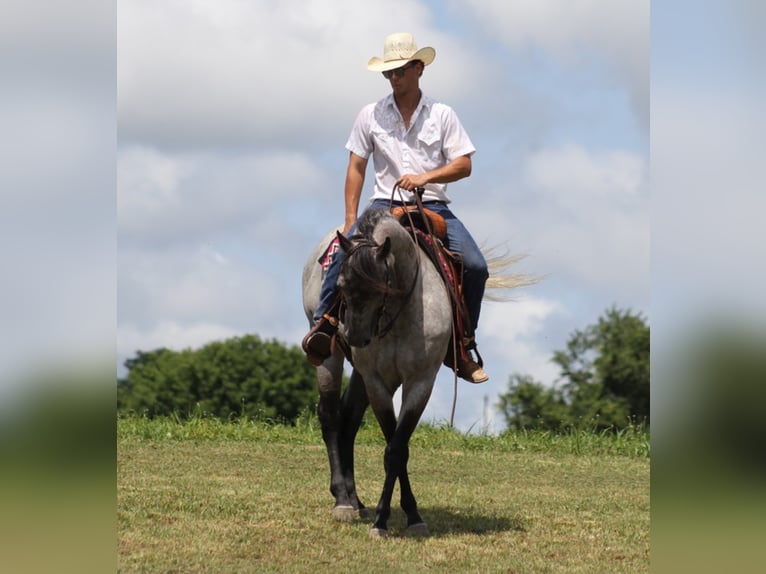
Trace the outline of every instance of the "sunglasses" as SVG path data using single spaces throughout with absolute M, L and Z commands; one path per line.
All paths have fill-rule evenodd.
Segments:
M 401 78 L 405 74 L 406 70 L 416 65 L 417 62 L 413 61 L 399 68 L 393 70 L 383 71 L 382 74 L 386 79 L 390 79 L 394 74 L 397 78 Z

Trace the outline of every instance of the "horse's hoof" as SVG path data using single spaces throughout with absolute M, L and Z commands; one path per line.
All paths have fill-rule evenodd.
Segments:
M 384 529 L 373 527 L 370 531 L 369 535 L 371 539 L 382 539 L 388 537 L 388 530 Z
M 332 511 L 332 515 L 334 520 L 341 522 L 351 522 L 358 519 L 360 516 L 360 511 L 356 509 L 349 505 L 340 505 L 334 507 Z
M 421 522 L 409 526 L 406 530 L 406 535 L 412 537 L 426 537 L 430 536 L 430 532 L 425 522 Z

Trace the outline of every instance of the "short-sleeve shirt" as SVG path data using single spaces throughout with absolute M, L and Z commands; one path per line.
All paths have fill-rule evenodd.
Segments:
M 460 156 L 473 155 L 475 148 L 453 109 L 422 94 L 419 103 L 412 116 L 409 129 L 405 128 L 404 121 L 391 94 L 377 102 L 367 105 L 358 114 L 345 147 L 351 152 L 366 159 L 372 155 L 375 174 L 374 190 L 372 199 L 390 199 L 396 181 L 405 173 L 420 174 L 441 167 Z M 450 201 L 446 194 L 447 184 L 430 183 L 425 186 L 424 201 Z M 411 200 L 412 194 L 402 190 L 405 201 Z

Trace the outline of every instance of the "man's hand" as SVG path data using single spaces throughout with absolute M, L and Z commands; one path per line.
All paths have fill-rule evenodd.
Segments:
M 396 185 L 405 190 L 410 191 L 417 187 L 424 187 L 428 182 L 428 177 L 424 174 L 417 175 L 413 174 L 406 174 L 397 180 Z

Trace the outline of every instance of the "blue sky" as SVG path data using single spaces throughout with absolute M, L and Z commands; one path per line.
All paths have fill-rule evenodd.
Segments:
M 27 1 L 3 4 L 2 35 L 7 49 L 0 58 L 7 79 L 0 97 L 4 149 L 0 188 L 4 281 L 0 300 L 5 344 L 0 346 L 0 389 L 3 406 L 25 371 L 93 363 L 119 365 L 140 348 L 199 346 L 211 340 L 252 332 L 297 344 L 305 330 L 297 278 L 306 252 L 339 215 L 347 133 L 359 107 L 384 95 L 386 83 L 363 67 L 406 14 L 419 43 L 435 46 L 438 57 L 424 78 L 424 90 L 454 106 L 478 146 L 474 175 L 451 189 L 455 209 L 478 236 L 528 255 L 519 270 L 547 277 L 506 305 L 486 304 L 479 340 L 492 380 L 477 388 L 462 387 L 458 415 L 463 426 L 477 422 L 484 394 L 493 402 L 512 372 L 530 373 L 549 384 L 556 377 L 548 360 L 574 329 L 582 328 L 613 303 L 646 313 L 652 325 L 653 365 L 674 354 L 673 341 L 684 340 L 696 321 L 716 311 L 756 319 L 764 317 L 762 215 L 763 52 L 763 2 L 656 2 L 651 9 L 651 127 L 648 121 L 648 3 L 486 2 L 418 3 L 290 3 L 289 7 L 258 3 L 130 2 L 114 7 L 96 0 L 41 11 Z M 452 385 L 442 381 L 427 416 L 443 418 Z M 653 375 L 653 410 L 676 408 L 662 394 L 672 387 Z
M 550 385 L 558 374 L 549 360 L 574 330 L 584 328 L 612 305 L 649 315 L 649 228 L 648 145 L 649 3 L 630 2 L 598 7 L 589 2 L 421 2 L 405 0 L 382 2 L 237 2 L 225 0 L 213 3 L 135 1 L 121 5 L 118 14 L 118 290 L 117 351 L 119 364 L 140 349 L 197 347 L 217 339 L 249 333 L 298 345 L 308 325 L 301 312 L 300 270 L 312 246 L 343 217 L 343 184 L 347 155 L 344 145 L 354 118 L 363 105 L 384 96 L 390 88 L 381 77 L 366 70 L 366 60 L 381 53 L 386 34 L 410 30 L 420 46 L 432 45 L 438 54 L 421 81 L 424 92 L 453 106 L 477 147 L 473 176 L 449 187 L 453 209 L 479 240 L 527 255 L 517 271 L 545 277 L 538 285 L 515 292 L 513 303 L 485 303 L 477 339 L 491 379 L 481 386 L 460 385 L 456 422 L 463 430 L 492 420 L 482 409 L 485 395 L 493 405 L 513 372 L 529 374 Z M 424 417 L 447 421 L 452 399 L 452 376 L 444 369 Z M 372 178 L 368 173 L 363 201 L 369 198 Z

